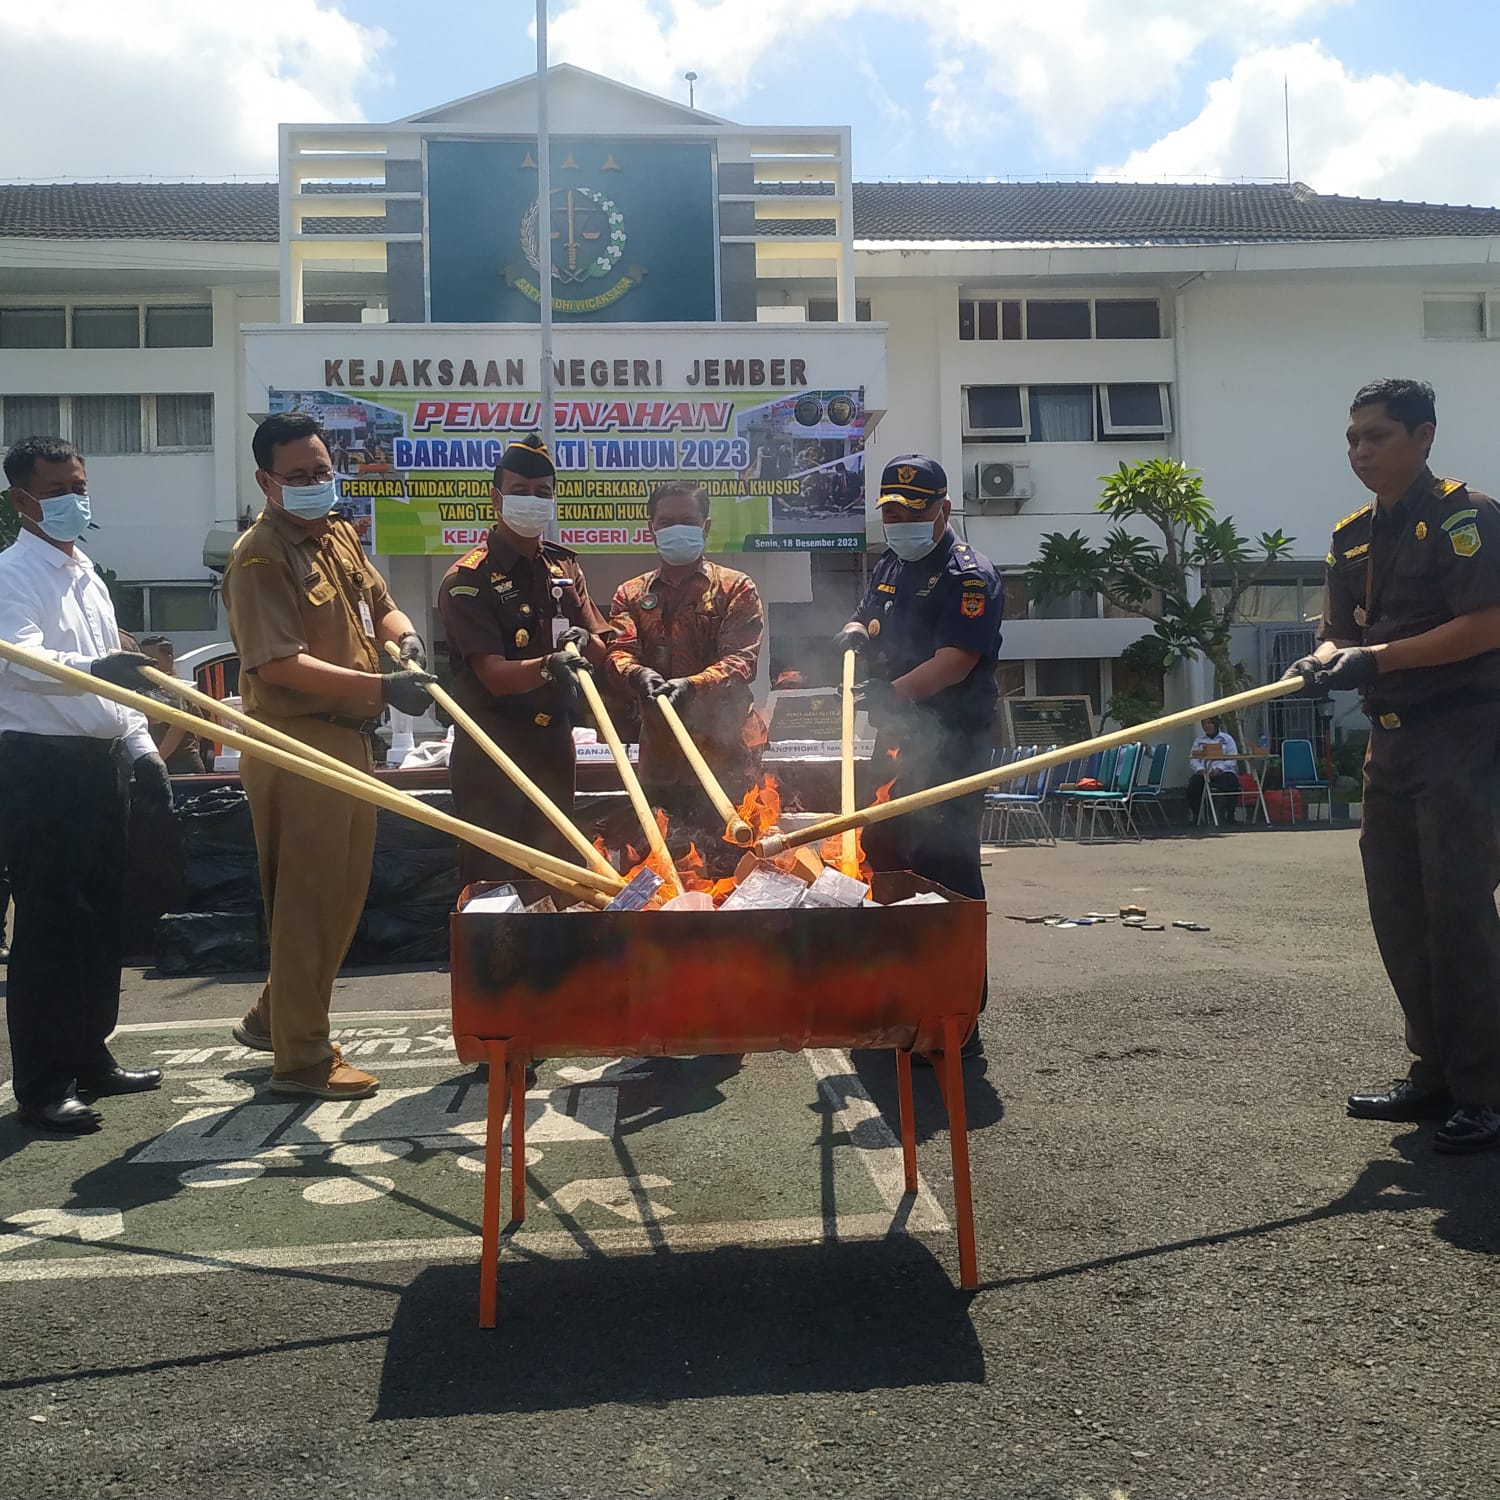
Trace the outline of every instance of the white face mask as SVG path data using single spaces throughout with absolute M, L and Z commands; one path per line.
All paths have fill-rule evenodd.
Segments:
M 938 544 L 931 521 L 915 522 L 884 523 L 884 532 L 887 545 L 902 561 L 915 562 L 927 556 Z
M 337 502 L 337 481 L 331 478 L 325 482 L 304 486 L 281 485 L 281 496 L 284 509 L 291 514 L 303 519 L 322 519 L 330 513 Z
M 685 565 L 697 561 L 703 554 L 705 546 L 705 535 L 703 525 L 681 524 L 659 528 L 654 534 L 656 547 L 664 562 L 670 565 Z
M 500 507 L 501 518 L 507 527 L 518 536 L 529 538 L 542 535 L 556 516 L 556 504 L 554 499 L 529 495 L 516 495 L 506 494 L 501 496 Z

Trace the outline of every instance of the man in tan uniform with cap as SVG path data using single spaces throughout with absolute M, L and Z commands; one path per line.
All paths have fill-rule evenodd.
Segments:
M 352 526 L 330 514 L 338 496 L 326 437 L 312 417 L 296 413 L 269 416 L 254 433 L 255 476 L 268 504 L 258 521 L 239 541 L 224 575 L 223 599 L 241 666 L 241 691 L 248 714 L 366 773 L 373 769 L 370 733 L 386 703 L 416 715 L 428 705 L 423 685 L 437 680 L 425 672 L 383 672 L 385 641 L 398 643 L 403 659 L 426 668 L 425 646 L 362 550 Z M 271 1091 L 325 1098 L 359 1098 L 376 1091 L 377 1079 L 348 1065 L 328 1035 L 332 984 L 359 921 L 368 885 L 376 831 L 372 806 L 246 755 L 240 769 L 252 814 L 270 942 L 270 975 L 260 999 L 233 1031 L 240 1044 L 275 1052 Z

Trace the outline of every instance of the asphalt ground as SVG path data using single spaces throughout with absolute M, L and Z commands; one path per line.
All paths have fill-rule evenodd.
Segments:
M 1398 1017 L 1369 936 L 1353 832 L 1320 827 L 997 852 L 991 859 L 991 1004 L 982 1021 L 987 1057 L 967 1068 L 982 1288 L 959 1293 L 944 1115 L 930 1075 L 916 1078 L 924 1194 L 893 1201 L 894 1066 L 888 1053 L 549 1065 L 528 1104 L 530 1213 L 501 1262 L 501 1327 L 485 1334 L 474 1323 L 483 1084 L 447 1052 L 444 973 L 347 975 L 336 996 L 344 1044 L 384 1085 L 368 1106 L 302 1108 L 255 1093 L 266 1069 L 211 1022 L 241 1013 L 257 984 L 128 977 L 117 1053 L 126 1064 L 166 1063 L 169 1083 L 157 1096 L 105 1101 L 106 1130 L 86 1140 L 39 1139 L 0 1119 L 0 1496 L 172 1497 L 284 1495 L 590 1497 L 1492 1497 L 1500 1493 L 1496 1256 L 1500 1251 L 1500 1155 L 1454 1160 L 1431 1153 L 1431 1128 L 1347 1121 L 1342 1096 L 1404 1070 Z M 1126 901 L 1210 926 L 1207 933 L 1022 925 L 1006 916 L 1114 910 Z

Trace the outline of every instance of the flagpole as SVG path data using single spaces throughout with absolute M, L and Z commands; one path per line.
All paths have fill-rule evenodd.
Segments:
M 547 0 L 537 0 L 536 11 L 537 62 L 536 69 L 538 195 L 538 221 L 541 367 L 539 385 L 542 436 L 555 460 L 555 400 L 553 366 L 553 299 L 551 243 L 551 214 Z M 548 528 L 549 538 L 557 541 L 558 529 L 556 519 Z

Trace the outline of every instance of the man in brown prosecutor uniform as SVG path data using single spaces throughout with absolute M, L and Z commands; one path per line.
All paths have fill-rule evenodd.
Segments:
M 371 732 L 386 703 L 416 715 L 428 705 L 423 685 L 437 680 L 425 672 L 384 672 L 384 642 L 397 642 L 403 659 L 426 668 L 425 649 L 409 618 L 395 606 L 384 581 L 365 555 L 352 526 L 332 515 L 337 484 L 325 435 L 311 416 L 284 413 L 263 420 L 253 438 L 257 482 L 266 498 L 265 512 L 239 540 L 223 577 L 223 599 L 241 666 L 241 694 L 249 715 L 366 773 L 372 769 Z M 242 1045 L 275 1052 L 272 1091 L 326 1098 L 359 1098 L 376 1091 L 377 1079 L 346 1064 L 328 1032 L 333 981 L 358 924 L 368 886 L 375 834 L 374 808 L 308 779 L 245 755 L 240 770 L 252 815 L 270 943 L 270 975 L 262 996 L 233 1032 Z
M 484 542 L 456 562 L 441 581 L 438 603 L 453 672 L 453 696 L 563 812 L 571 814 L 576 780 L 572 724 L 578 705 L 577 672 L 603 664 L 606 623 L 593 604 L 576 553 L 543 537 L 555 514 L 555 467 L 540 437 L 534 434 L 505 448 L 494 474 L 491 495 L 497 518 Z M 456 814 L 463 819 L 549 853 L 570 854 L 559 833 L 464 731 L 457 726 L 449 762 Z M 463 881 L 512 879 L 518 872 L 496 857 L 465 845 L 459 853 Z M 582 662 L 565 651 L 571 642 L 584 654 Z
M 1347 1110 L 1355 1117 L 1402 1121 L 1446 1115 L 1434 1142 L 1440 1152 L 1473 1152 L 1500 1144 L 1500 921 L 1494 898 L 1500 867 L 1500 505 L 1459 480 L 1436 478 L 1427 466 L 1436 426 L 1434 391 L 1422 382 L 1393 379 L 1368 384 L 1355 395 L 1346 432 L 1351 467 L 1375 499 L 1336 527 L 1327 561 L 1321 645 L 1286 674 L 1302 676 L 1309 692 L 1358 688 L 1372 729 L 1364 776 L 1361 846 L 1372 923 L 1385 967 L 1405 1014 L 1407 1046 L 1413 1057 L 1407 1076 L 1384 1090 L 1351 1095 Z

